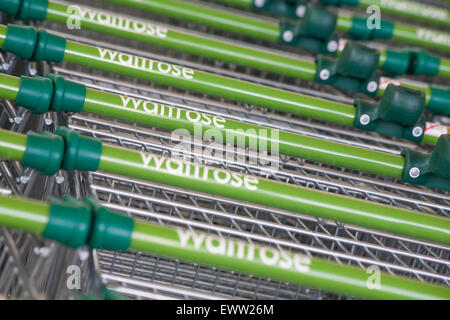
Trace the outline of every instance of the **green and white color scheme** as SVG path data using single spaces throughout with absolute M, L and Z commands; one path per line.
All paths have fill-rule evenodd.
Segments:
M 384 273 L 379 273 L 379 283 L 375 286 L 370 280 L 370 274 L 362 269 L 276 248 L 247 243 L 237 239 L 219 237 L 215 235 L 185 229 L 153 224 L 126 217 L 102 207 L 95 200 L 88 198 L 81 202 L 70 198 L 47 203 L 13 197 L 0 196 L 0 225 L 36 233 L 73 247 L 79 247 L 87 244 L 92 248 L 104 248 L 112 250 L 136 250 L 197 263 L 246 273 L 269 278 L 369 299 L 450 299 L 450 289 Z
M 426 131 L 430 127 L 422 117 L 425 107 L 440 114 L 448 114 L 450 109 L 446 101 L 450 100 L 450 93 L 449 89 L 429 88 L 418 91 L 393 85 L 387 87 L 380 103 L 366 109 L 367 102 L 355 101 L 355 106 L 317 98 L 210 73 L 105 48 L 93 46 L 65 39 L 48 33 L 44 30 L 38 32 L 33 28 L 13 25 L 5 26 L 0 25 L 0 46 L 5 50 L 16 54 L 23 58 L 59 62 L 67 62 L 116 73 L 149 81 L 246 103 L 348 126 L 353 126 L 415 141 L 435 144 L 439 136 L 435 136 L 435 131 Z M 390 110 L 386 119 L 383 107 Z M 364 109 L 370 110 L 371 114 L 365 113 Z
M 348 223 L 450 245 L 450 219 L 360 200 L 309 189 L 245 174 L 183 161 L 176 158 L 169 158 L 150 153 L 135 151 L 104 144 L 97 140 L 83 136 L 65 127 L 58 127 L 56 135 L 45 132 L 41 134 L 30 133 L 27 136 L 0 129 L 0 158 L 19 161 L 24 165 L 32 167 L 46 174 L 54 174 L 60 169 L 70 170 L 101 171 L 178 187 L 290 211 Z

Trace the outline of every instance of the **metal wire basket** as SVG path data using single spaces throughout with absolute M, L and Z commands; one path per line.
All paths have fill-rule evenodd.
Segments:
M 204 194 L 197 192 L 99 172 L 79 173 L 60 173 L 54 177 L 45 177 L 14 162 L 1 161 L 0 166 L 0 193 L 21 195 L 38 199 L 47 199 L 55 195 L 72 195 L 78 198 L 92 194 L 107 207 L 143 220 L 207 232 L 218 236 L 239 238 L 247 242 L 263 244 L 362 268 L 378 266 L 382 271 L 449 287 L 450 275 L 450 247 L 360 227 Z M 70 249 L 27 233 L 1 228 L 0 233 L 0 292 L 7 296 L 40 299 L 77 299 L 82 295 L 100 294 L 105 287 L 135 299 L 352 299 L 352 297 L 254 276 L 139 252 L 115 252 L 104 250 Z M 92 88 L 219 115 L 239 120 L 397 154 L 405 147 L 426 151 L 424 147 L 396 139 L 387 139 L 373 133 L 349 130 L 340 126 L 193 93 L 72 65 L 40 65 L 29 63 L 23 65 L 12 56 L 2 54 L 1 72 L 41 74 L 48 70 Z M 202 163 L 319 190 L 418 211 L 428 214 L 450 217 L 450 197 L 447 193 L 404 184 L 394 179 L 331 166 L 288 156 L 280 156 L 280 170 L 274 171 L 263 164 L 241 163 L 248 153 L 244 150 L 235 150 L 234 160 L 223 160 L 212 152 L 190 153 L 190 158 Z M 66 124 L 72 129 L 107 143 L 169 156 L 176 152 L 177 140 L 167 131 L 89 114 L 49 114 L 42 117 L 32 116 L 25 110 L 3 100 L 0 121 L 2 127 L 17 131 L 51 129 L 60 124 Z M 197 68 L 233 77 L 342 101 L 348 101 L 341 91 L 240 67 L 104 36 L 82 30 L 75 35 L 54 24 L 46 23 L 45 27 L 85 43 L 104 41 L 101 45 L 144 56 Z M 71 266 L 79 266 L 82 276 L 80 289 L 74 292 L 67 284 Z

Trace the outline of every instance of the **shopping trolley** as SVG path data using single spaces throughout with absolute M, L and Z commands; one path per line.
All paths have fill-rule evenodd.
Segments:
M 1 162 L 1 192 L 46 200 L 55 195 L 70 195 L 79 198 L 92 194 L 106 207 L 140 219 L 160 224 L 202 231 L 222 237 L 238 238 L 250 243 L 263 244 L 365 269 L 370 266 L 378 266 L 382 271 L 448 287 L 449 273 L 449 246 L 341 223 L 188 190 L 102 172 L 68 173 L 61 171 L 54 177 L 46 178 L 13 162 Z M 24 232 L 2 229 L 0 265 L 1 269 L 0 291 L 11 297 L 40 298 L 81 298 L 89 296 L 105 297 L 110 290 L 137 299 L 181 298 L 186 299 L 347 299 L 351 297 L 292 284 L 145 253 L 81 249 L 73 250 Z M 96 89 L 224 116 L 248 123 L 254 123 L 396 154 L 405 148 L 429 152 L 429 148 L 398 139 L 389 139 L 370 132 L 352 131 L 344 127 L 302 117 L 290 116 L 254 106 L 211 97 L 73 65 L 48 65 L 40 63 L 23 64 L 12 55 L 2 54 L 2 72 L 18 74 L 43 74 L 48 71 Z M 190 158 L 209 165 L 315 189 L 445 217 L 449 215 L 449 193 L 405 184 L 394 179 L 318 163 L 289 156 L 280 156 L 280 170 L 275 172 L 260 164 L 243 164 L 236 160 L 246 156 L 246 150 L 235 150 L 234 159 L 224 160 L 210 152 L 190 153 Z M 20 132 L 50 130 L 62 125 L 110 144 L 170 156 L 179 151 L 176 146 L 179 142 L 166 131 L 90 114 L 47 114 L 39 118 L 4 100 L 1 127 Z M 46 23 L 45 27 L 80 42 L 93 43 L 142 56 L 193 67 L 198 69 L 342 101 L 348 101 L 338 89 L 325 88 L 306 82 L 165 50 L 104 36 L 82 30 L 75 35 L 59 25 Z M 81 290 L 71 290 L 68 280 L 71 266 L 80 267 Z M 435 117 L 435 121 L 445 124 L 446 117 Z M 117 7 L 111 5 L 110 9 L 117 11 Z M 129 11 L 135 15 L 143 13 Z

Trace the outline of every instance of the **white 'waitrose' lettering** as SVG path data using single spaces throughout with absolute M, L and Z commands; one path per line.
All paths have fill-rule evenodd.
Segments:
M 122 101 L 123 107 L 128 109 L 141 110 L 149 114 L 158 115 L 176 119 L 178 120 L 184 118 L 193 123 L 196 124 L 196 123 L 207 126 L 212 125 L 217 128 L 223 129 L 227 120 L 219 116 L 211 115 L 198 112 L 190 110 L 181 109 L 174 106 L 167 105 L 140 99 L 119 95 Z
M 104 25 L 123 30 L 125 30 L 160 38 L 166 38 L 168 30 L 166 28 L 155 25 L 149 24 L 145 22 L 137 20 L 131 20 L 131 19 L 103 12 L 88 7 L 76 6 L 78 12 L 81 18 L 82 19 L 98 23 Z
M 393 0 L 381 0 L 381 6 L 387 8 L 392 8 L 398 11 L 408 12 L 440 20 L 447 20 L 447 14 L 445 10 L 416 2 L 409 1 Z
M 422 39 L 436 43 L 448 46 L 450 46 L 450 37 L 449 35 L 445 33 L 439 32 L 433 30 L 427 29 L 418 28 L 416 32 L 419 39 Z
M 101 60 L 111 62 L 129 67 L 136 69 L 164 74 L 176 77 L 181 77 L 189 80 L 193 79 L 194 73 L 193 69 L 180 66 L 174 65 L 164 62 L 150 59 L 133 55 L 104 48 L 97 47 Z
M 237 172 L 231 172 L 218 168 L 201 166 L 194 163 L 184 162 L 180 160 L 162 157 L 157 155 L 140 152 L 142 163 L 144 167 L 153 167 L 160 171 L 164 171 L 170 174 L 176 175 L 181 177 L 186 176 L 197 180 L 206 181 L 212 178 L 216 183 L 224 185 L 228 184 L 235 188 L 239 188 L 243 187 L 248 190 L 255 191 L 258 189 L 259 180 L 257 177 L 245 175 Z
M 250 243 L 245 243 L 241 241 L 229 239 L 212 235 L 177 228 L 177 232 L 181 248 L 187 247 L 190 241 L 195 249 L 199 250 L 203 248 L 211 254 L 225 256 L 254 262 L 257 257 L 264 265 L 280 267 L 284 269 L 289 269 L 293 268 L 297 271 L 303 273 L 308 272 L 311 262 L 310 257 L 304 255 L 291 253 L 284 250 L 254 245 Z

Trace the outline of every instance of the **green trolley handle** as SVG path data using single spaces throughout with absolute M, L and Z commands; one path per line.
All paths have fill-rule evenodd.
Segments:
M 288 44 L 295 45 L 306 35 L 314 39 L 327 40 L 336 31 L 347 33 L 351 38 L 359 40 L 373 40 L 377 39 L 394 40 L 437 50 L 450 51 L 450 33 L 399 23 L 395 23 L 382 19 L 379 27 L 375 28 L 371 26 L 367 16 L 352 16 L 345 14 L 337 14 L 322 7 L 318 7 L 297 1 L 288 1 L 292 5 L 287 5 L 288 0 L 260 0 L 248 1 L 220 0 L 230 4 L 267 11 L 273 14 L 281 14 L 301 19 L 296 23 L 281 22 L 279 25 L 271 22 L 271 27 L 265 26 L 273 32 L 278 31 L 278 41 Z M 157 0 L 106 0 L 115 3 L 172 17 L 178 19 L 206 25 L 216 28 L 258 38 L 258 35 L 251 35 L 250 27 L 260 22 L 260 19 L 249 18 L 244 22 L 249 29 L 243 27 L 233 31 L 233 21 L 245 17 L 236 14 L 194 3 L 186 3 L 176 0 L 165 1 L 164 5 L 159 4 Z M 199 9 L 201 14 L 196 13 Z
M 399 0 L 382 0 L 384 1 L 376 0 L 320 0 L 320 2 L 327 5 L 340 6 L 357 6 L 362 8 L 366 8 L 373 5 L 377 6 L 384 12 L 386 12 L 418 21 L 422 21 L 427 23 L 431 23 L 443 26 L 450 27 L 450 12 L 444 8 L 430 5 L 419 1 Z M 282 0 L 281 1 L 286 2 L 286 0 Z
M 380 285 L 377 289 L 370 286 L 368 273 L 362 269 L 276 248 L 252 244 L 237 239 L 220 237 L 205 233 L 140 221 L 120 214 L 101 206 L 95 199 L 89 198 L 79 201 L 69 198 L 61 199 L 46 203 L 15 197 L 0 196 L 0 225 L 36 233 L 48 239 L 58 241 L 73 248 L 87 245 L 93 249 L 126 250 L 136 250 L 173 258 L 287 282 L 369 299 L 450 299 L 450 288 L 439 286 L 381 272 L 380 277 Z
M 352 38 L 363 40 L 384 39 L 395 40 L 419 46 L 450 52 L 449 33 L 403 24 L 382 20 L 380 29 L 371 29 L 367 26 L 366 17 L 353 17 L 334 13 L 321 8 L 316 8 L 315 13 L 308 12 L 308 7 L 304 12 L 299 22 L 292 24 L 283 22 L 279 23 L 267 22 L 263 20 L 221 10 L 198 4 L 175 0 L 160 1 L 156 0 L 106 0 L 117 4 L 132 7 L 181 20 L 209 26 L 218 29 L 273 42 L 280 42 L 294 45 L 305 36 L 310 38 L 321 39 L 328 37 L 335 31 L 345 32 Z M 290 31 L 289 36 L 284 35 L 286 31 Z
M 51 111 L 88 112 L 170 130 L 185 129 L 191 134 L 201 138 L 207 136 L 219 134 L 222 138 L 222 142 L 244 147 L 258 146 L 264 152 L 270 152 L 275 155 L 279 153 L 348 168 L 396 178 L 402 178 L 406 181 L 414 183 L 414 179 L 404 175 L 406 162 L 403 156 L 386 153 L 316 138 L 290 132 L 273 129 L 177 107 L 110 93 L 88 88 L 81 84 L 66 80 L 62 77 L 49 74 L 44 77 L 21 77 L 19 82 L 17 77 L 0 74 L 0 97 L 5 97 L 35 113 L 40 114 Z M 434 187 L 446 189 L 445 183 L 430 184 L 427 180 L 420 183 Z M 371 105 L 367 105 L 368 113 L 375 112 Z M 405 150 L 405 154 L 411 151 Z
M 43 7 L 46 12 L 46 20 L 68 25 L 73 27 L 91 30 L 180 51 L 250 67 L 310 81 L 327 84 L 373 96 L 383 94 L 384 88 L 379 87 L 380 78 L 376 72 L 378 67 L 391 76 L 406 74 L 434 76 L 438 75 L 450 77 L 450 62 L 418 50 L 413 51 L 409 50 L 399 51 L 389 50 L 380 52 L 357 45 L 350 44 L 345 48 L 341 58 L 337 59 L 338 68 L 331 68 L 323 65 L 324 60 L 334 60 L 330 58 L 318 58 L 316 62 L 275 53 L 266 52 L 257 49 L 197 35 L 152 24 L 144 20 L 140 21 L 132 18 L 93 8 L 66 3 L 44 1 Z M 431 94 L 430 87 L 425 84 L 419 83 L 412 88 Z M 27 19 L 34 18 L 38 20 L 41 16 L 41 11 L 28 11 Z M 333 75 L 324 80 L 323 74 L 325 67 L 329 71 L 333 71 Z M 406 82 L 399 85 L 412 87 Z M 31 0 L 21 0 L 24 4 Z M 16 16 L 20 18 L 20 9 Z M 10 9 L 6 7 L 3 11 Z
M 450 244 L 450 219 L 379 204 L 291 185 L 240 173 L 164 157 L 149 153 L 135 151 L 103 144 L 99 140 L 83 136 L 65 127 L 58 127 L 56 135 L 45 132 L 41 134 L 31 133 L 27 136 L 0 129 L 0 158 L 19 161 L 25 166 L 34 168 L 45 174 L 54 174 L 60 169 L 68 170 L 101 171 L 207 193 L 304 214 L 329 219 L 417 238 L 446 244 Z M 444 147 L 450 143 L 450 136 L 443 140 Z
M 243 143 L 240 147 L 259 146 L 267 146 L 268 150 L 275 153 L 277 147 L 279 153 L 363 171 L 401 179 L 405 162 L 402 156 L 329 141 L 281 130 L 276 130 L 265 127 L 177 107 L 105 92 L 85 87 L 84 85 L 68 81 L 61 77 L 50 74 L 45 77 L 17 77 L 0 74 L 0 97 L 8 99 L 28 109 L 32 112 L 40 114 L 51 111 L 86 112 L 138 123 L 152 127 L 157 127 L 168 130 L 185 129 L 201 138 L 209 131 L 219 132 L 225 143 L 230 143 L 236 145 Z
M 0 25 L 0 45 L 5 50 L 16 54 L 23 58 L 59 62 L 67 62 L 163 84 L 264 107 L 276 110 L 373 131 L 418 142 L 436 143 L 437 137 L 428 135 L 426 131 L 427 127 L 423 114 L 425 108 L 437 110 L 442 114 L 450 113 L 450 104 L 444 103 L 450 100 L 450 93 L 448 89 L 433 88 L 431 96 L 423 92 L 390 84 L 379 104 L 374 104 L 370 114 L 364 111 L 367 104 L 356 100 L 354 106 L 326 100 L 222 76 L 112 50 L 71 41 L 48 33 L 44 30 L 37 31 L 31 27 L 9 25 L 8 27 Z

